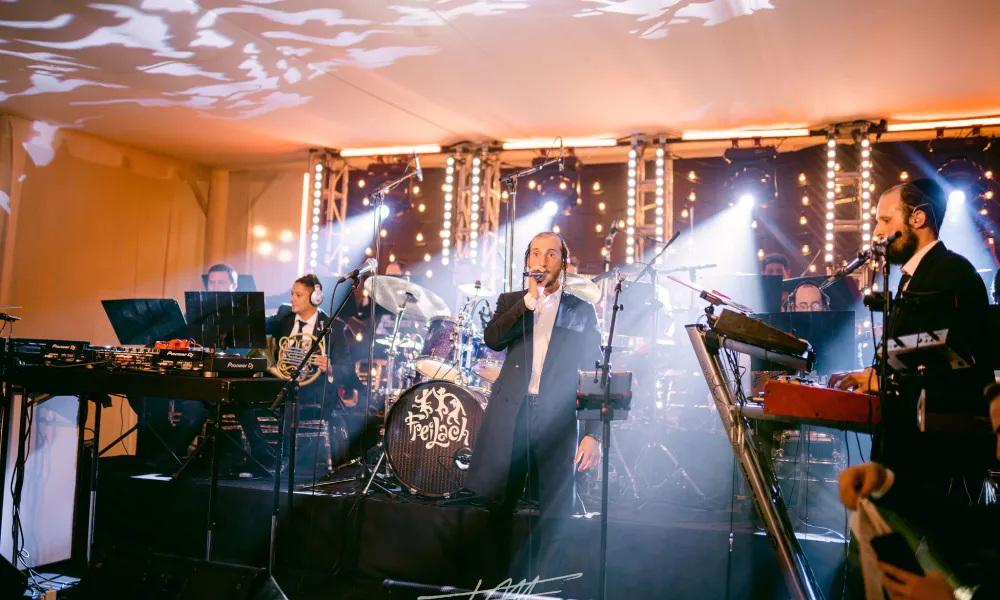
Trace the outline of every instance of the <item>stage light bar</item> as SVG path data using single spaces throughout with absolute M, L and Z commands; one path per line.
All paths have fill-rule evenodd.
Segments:
M 310 206 L 310 190 L 312 189 L 310 172 L 305 172 L 303 180 L 303 187 L 301 213 L 300 233 L 299 240 L 299 251 L 297 267 L 298 276 L 304 276 L 305 272 L 307 241 L 306 243 L 307 222 Z M 317 163 L 317 171 L 321 173 L 323 168 L 322 164 Z
M 428 145 L 404 146 L 372 147 L 368 148 L 347 148 L 340 150 L 340 156 L 345 158 L 354 157 L 377 156 L 395 155 L 426 154 L 441 153 L 441 145 L 426 144 Z
M 826 141 L 827 156 L 826 209 L 827 207 L 825 228 L 827 233 L 826 238 L 824 261 L 831 267 L 834 259 L 834 248 L 833 235 L 835 216 L 835 208 L 836 194 L 835 190 L 836 180 L 836 158 L 837 144 L 836 139 L 831 136 Z
M 482 188 L 482 180 L 481 176 L 482 168 L 482 160 L 479 156 L 475 156 L 472 162 L 472 179 L 470 203 L 469 226 L 470 250 L 469 254 L 472 264 L 476 264 L 478 252 L 479 220 L 479 213 Z
M 627 205 L 626 232 L 627 236 L 626 241 L 626 263 L 630 264 L 634 263 L 636 251 L 636 241 L 635 234 L 637 194 L 637 178 L 638 154 L 634 147 L 629 150 L 627 190 Z
M 904 123 L 888 124 L 886 128 L 887 132 L 900 132 L 941 129 L 948 128 L 961 128 L 995 126 L 1000 125 L 1000 117 L 989 117 L 987 118 L 977 118 Z
M 440 234 L 442 240 L 441 261 L 443 265 L 447 265 L 449 260 L 451 241 L 451 229 L 454 201 L 453 186 L 456 162 L 456 156 L 449 156 L 446 163 L 446 182 L 443 186 L 444 196 L 442 228 Z
M 665 161 L 665 151 L 663 147 L 659 147 L 656 151 L 656 182 L 655 235 L 657 242 L 664 242 L 664 213 L 665 191 L 665 171 L 664 167 Z M 657 260 L 657 265 L 662 263 L 663 257 L 661 255 Z
M 871 193 L 870 189 L 871 181 L 871 172 L 873 165 L 870 141 L 866 137 L 861 140 L 860 172 L 862 184 L 860 217 L 862 221 L 862 234 L 863 250 L 868 250 L 871 242 L 869 216 L 868 212 L 871 206 Z
M 550 149 L 554 147 L 554 139 L 520 139 L 502 142 L 502 150 L 533 150 Z M 580 138 L 563 138 L 563 146 L 571 148 L 606 147 L 613 147 L 618 145 L 617 139 L 597 137 L 592 138 L 582 137 Z
M 772 130 L 729 130 L 707 131 L 692 131 L 682 133 L 681 139 L 684 141 L 703 141 L 720 140 L 766 138 L 806 137 L 810 135 L 809 129 L 774 129 Z

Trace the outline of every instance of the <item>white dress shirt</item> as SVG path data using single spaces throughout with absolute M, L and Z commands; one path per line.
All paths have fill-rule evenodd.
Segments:
M 940 240 L 935 240 L 918 251 L 902 266 L 901 270 L 904 275 L 908 275 L 912 278 L 919 264 L 923 258 Z M 909 279 L 900 291 L 904 291 L 909 285 L 912 279 Z
M 549 344 L 552 334 L 561 298 L 562 292 L 561 288 L 554 293 L 545 295 L 539 300 L 527 294 L 523 297 L 527 308 L 533 311 L 534 324 L 533 335 L 533 358 L 529 383 L 528 394 L 539 394 L 540 380 Z
M 296 313 L 295 318 L 295 322 L 291 334 L 304 333 L 315 336 L 316 328 L 318 321 L 318 316 L 319 312 L 317 309 L 309 319 L 301 319 Z M 305 326 L 300 328 L 299 321 L 305 321 Z

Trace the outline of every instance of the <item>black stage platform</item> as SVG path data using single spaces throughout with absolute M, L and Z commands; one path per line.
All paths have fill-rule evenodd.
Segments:
M 401 597 L 379 589 L 384 578 L 471 589 L 477 585 L 484 558 L 486 510 L 471 506 L 438 506 L 436 502 L 399 495 L 395 499 L 379 491 L 360 498 L 357 484 L 345 484 L 327 493 L 297 493 L 293 528 L 282 522 L 275 577 L 290 599 Z M 701 509 L 664 502 L 649 502 L 641 507 L 613 506 L 609 518 L 609 599 L 660 598 L 787 598 L 787 594 L 767 540 L 751 516 L 749 504 L 737 502 L 734 509 Z M 101 460 L 95 557 L 101 557 L 112 548 L 133 553 L 151 551 L 204 559 L 207 489 L 205 480 L 167 481 L 136 478 L 139 467 L 128 456 Z M 272 499 L 270 480 L 225 480 L 220 482 L 219 517 L 213 544 L 213 560 L 266 567 Z M 541 574 L 543 578 L 582 573 L 582 580 L 563 585 L 568 597 L 596 598 L 600 515 L 576 517 L 565 523 L 564 538 L 572 554 L 562 573 Z M 846 545 L 833 536 L 801 541 L 827 599 L 840 598 Z M 516 517 L 514 547 L 523 549 L 509 572 L 516 581 L 525 576 L 528 525 L 534 518 L 530 510 L 521 510 Z

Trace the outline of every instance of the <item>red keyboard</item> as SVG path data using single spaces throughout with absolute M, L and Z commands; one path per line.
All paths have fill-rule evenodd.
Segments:
M 878 397 L 870 394 L 848 392 L 824 387 L 793 378 L 780 378 L 770 380 L 765 384 L 763 400 L 763 415 L 778 420 L 787 420 L 826 427 L 865 431 L 881 422 L 881 411 Z

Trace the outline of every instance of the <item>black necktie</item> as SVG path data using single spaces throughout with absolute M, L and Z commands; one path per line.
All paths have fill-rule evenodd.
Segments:
M 305 321 L 299 320 L 297 319 L 298 326 L 299 328 L 297 333 L 304 333 L 304 328 L 305 328 L 307 324 Z

